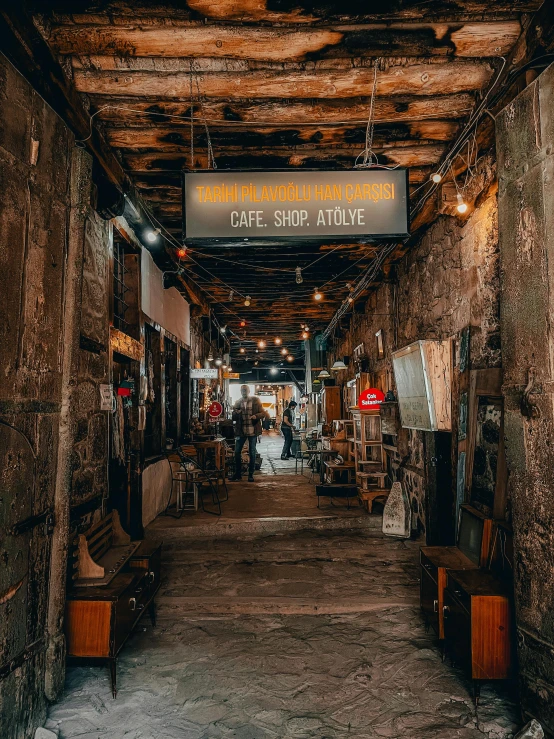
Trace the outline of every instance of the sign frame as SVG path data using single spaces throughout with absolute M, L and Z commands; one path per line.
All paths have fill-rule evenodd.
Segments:
M 337 239 L 347 239 L 353 243 L 373 243 L 383 241 L 405 241 L 411 236 L 409 174 L 409 167 L 395 167 L 392 171 L 403 172 L 405 177 L 406 199 L 406 232 L 366 235 L 344 234 L 338 234 L 326 236 L 311 235 L 307 236 L 295 235 L 262 237 L 238 235 L 234 236 L 208 237 L 188 237 L 186 230 L 186 176 L 190 174 L 202 174 L 221 178 L 221 174 L 266 174 L 285 173 L 292 176 L 296 173 L 305 173 L 310 172 L 322 174 L 329 173 L 337 173 L 360 172 L 363 168 L 354 169 L 336 168 L 313 168 L 241 169 L 237 168 L 221 170 L 211 170 L 182 168 L 182 241 L 192 245 L 218 245 L 244 243 L 248 244 L 263 245 L 290 243 L 291 240 L 307 243 L 331 244 L 336 243 Z M 390 167 L 371 167 L 377 171 L 391 171 Z
M 199 380 L 209 380 L 218 379 L 219 375 L 219 370 L 216 368 L 190 368 L 190 379 Z

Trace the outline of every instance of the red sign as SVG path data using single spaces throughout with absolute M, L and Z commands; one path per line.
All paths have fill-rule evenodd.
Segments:
M 208 415 L 213 419 L 219 418 L 223 413 L 223 408 L 222 404 L 214 400 L 210 405 L 208 409 Z
M 385 396 L 381 390 L 375 388 L 371 388 L 363 391 L 360 395 L 358 401 L 358 407 L 362 410 L 378 410 L 381 403 L 384 402 Z

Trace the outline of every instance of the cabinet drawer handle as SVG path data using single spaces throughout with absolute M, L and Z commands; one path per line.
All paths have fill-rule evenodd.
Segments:
M 436 613 L 438 612 L 438 600 L 434 599 L 436 600 L 433 600 L 433 612 Z

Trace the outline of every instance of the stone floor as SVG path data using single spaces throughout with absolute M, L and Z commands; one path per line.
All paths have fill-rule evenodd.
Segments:
M 121 654 L 118 671 L 119 696 L 112 700 L 107 668 L 85 666 L 68 669 L 65 697 L 51 709 L 47 727 L 59 733 L 60 739 L 202 739 L 337 738 L 506 739 L 516 731 L 517 710 L 505 687 L 484 686 L 478 710 L 473 706 L 468 685 L 459 672 L 442 662 L 432 635 L 425 632 L 418 606 L 417 543 L 385 538 L 373 524 L 379 517 L 344 517 L 339 507 L 322 517 L 315 506 L 312 486 L 311 511 L 314 522 L 319 514 L 319 529 L 276 530 L 270 533 L 251 518 L 247 535 L 231 528 L 211 537 L 199 518 L 196 532 L 188 526 L 174 529 L 165 546 L 164 579 L 158 598 L 158 624 L 153 628 L 145 617 Z M 289 496 L 297 493 L 299 479 L 288 477 Z M 276 527 L 283 515 L 269 502 Z M 311 517 L 284 517 L 289 519 L 311 524 Z M 230 497 L 251 494 L 245 485 L 243 494 L 236 489 Z

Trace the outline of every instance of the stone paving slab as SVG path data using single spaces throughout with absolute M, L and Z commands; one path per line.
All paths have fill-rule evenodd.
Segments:
M 517 708 L 505 686 L 484 685 L 479 709 L 474 708 L 466 679 L 442 660 L 432 635 L 425 632 L 417 601 L 417 544 L 356 532 L 301 531 L 258 538 L 173 541 L 164 575 L 157 626 L 153 628 L 145 618 L 122 652 L 119 661 L 119 696 L 112 700 L 107 668 L 82 666 L 68 669 L 65 698 L 52 707 L 47 727 L 59 730 L 60 739 L 221 739 L 312 738 L 399 739 L 510 739 L 517 729 Z M 262 559 L 254 566 L 246 564 L 257 553 Z M 330 612 L 314 611 L 325 603 Z

